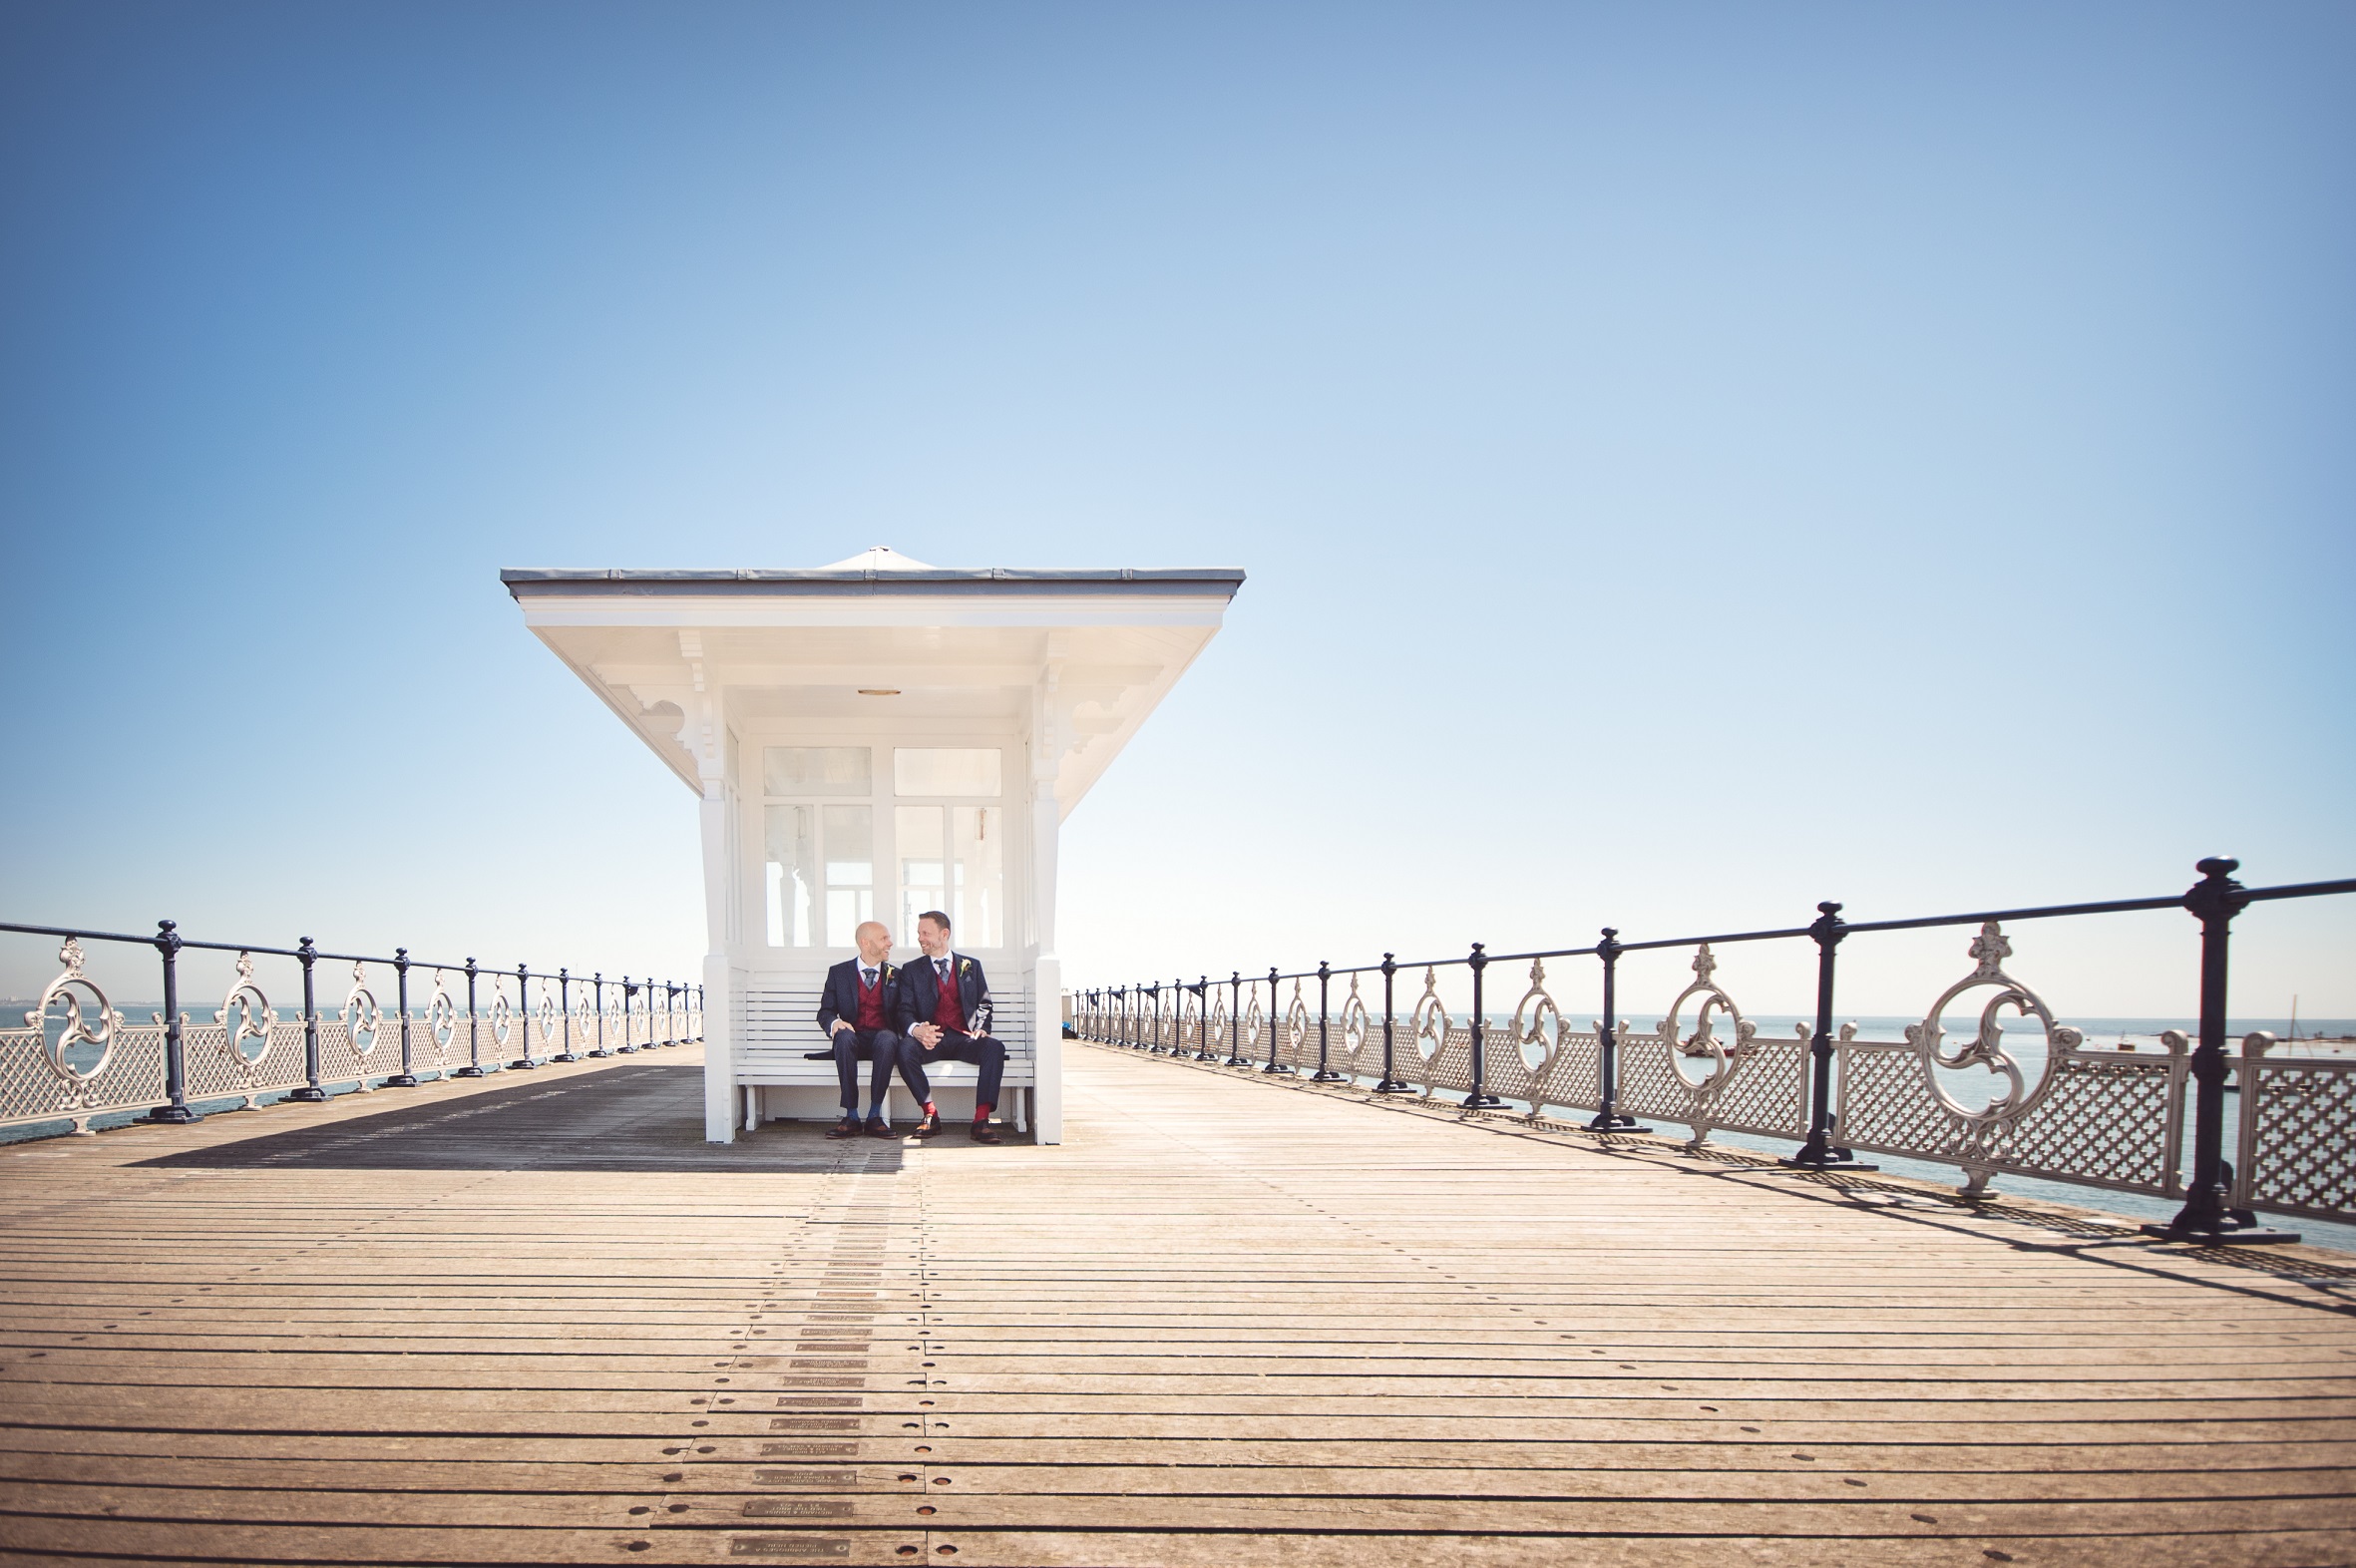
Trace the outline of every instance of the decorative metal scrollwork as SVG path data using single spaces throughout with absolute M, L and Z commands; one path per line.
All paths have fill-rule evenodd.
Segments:
M 1545 975 L 1541 961 L 1533 960 L 1529 978 L 1529 986 L 1516 1005 L 1512 1021 L 1512 1037 L 1529 1069 L 1534 1073 L 1543 1074 L 1559 1040 L 1561 1015 L 1559 1007 L 1544 986 Z M 1541 1108 L 1533 1102 L 1530 1113 L 1534 1117 Z M 1549 1019 L 1555 1027 L 1549 1030 Z
M 262 1064 L 270 1052 L 277 1015 L 259 986 L 253 981 L 254 965 L 249 953 L 239 952 L 236 962 L 236 979 L 213 1019 L 224 1028 L 220 1043 L 248 1085 L 256 1079 Z M 243 1044 L 249 1039 L 258 1041 L 258 1047 L 248 1056 Z
M 1245 1049 L 1248 1056 L 1257 1058 L 1265 1041 L 1265 1032 L 1268 1027 L 1256 985 L 1254 987 L 1243 1021 Z
M 1685 1087 L 1698 1096 L 1708 1099 L 1725 1083 L 1734 1062 L 1753 1052 L 1756 1026 L 1744 1018 L 1738 1005 L 1713 980 L 1717 963 L 1708 944 L 1702 944 L 1691 966 L 1696 978 L 1673 1001 L 1666 1018 L 1656 1027 L 1661 1039 L 1671 1043 L 1670 1068 Z M 1680 1016 L 1687 1002 L 1697 996 L 1702 998 L 1692 1035 L 1679 1039 Z M 1734 1024 L 1735 1042 L 1731 1050 L 1717 1037 L 1714 1014 L 1723 1013 Z M 1686 1071 L 1685 1061 L 1690 1058 L 1708 1058 L 1709 1070 L 1697 1079 Z
M 1371 1017 L 1361 994 L 1359 976 L 1354 973 L 1351 977 L 1350 989 L 1343 1006 L 1341 1021 L 1341 1046 L 1355 1062 L 1367 1042 L 1371 1032 Z
M 1975 1124 L 1985 1125 L 2018 1115 L 2026 1106 L 2030 1093 L 2020 1066 L 2005 1049 L 1998 1013 L 2008 1005 L 2020 1016 L 2037 1018 L 2047 1035 L 2050 1064 L 2053 1050 L 2078 1047 L 2083 1037 L 2079 1029 L 2056 1024 L 2048 1007 L 2034 992 L 2005 973 L 2001 963 L 2013 953 L 1996 920 L 1986 922 L 1967 952 L 1978 964 L 1972 973 L 1946 989 L 1929 1009 L 1923 1022 L 1905 1026 L 1905 1039 L 1916 1048 L 1930 1092 L 1944 1109 Z M 1941 1050 L 1944 1009 L 1953 999 L 1969 991 L 1990 985 L 1999 989 L 1983 1006 L 1974 1039 L 1951 1054 Z M 1977 1109 L 1957 1103 L 1939 1080 L 1936 1068 L 1957 1069 L 1977 1065 L 2006 1078 L 2010 1088 Z
M 557 1042 L 558 1020 L 559 1015 L 552 982 L 544 978 L 539 1001 L 535 1011 L 535 1019 L 543 1046 L 554 1046 Z
M 589 996 L 585 991 L 575 1003 L 572 1017 L 576 1048 L 587 1047 L 594 1043 L 594 1013 Z
M 66 1085 L 67 1106 L 77 1109 L 92 1103 L 95 1092 L 91 1082 L 104 1072 L 113 1054 L 116 1030 L 123 1024 L 122 1014 L 113 1008 L 102 990 L 83 972 L 85 957 L 77 939 L 67 938 L 58 954 L 65 971 L 47 985 L 34 1008 L 25 1013 L 25 1024 L 41 1031 L 47 1065 Z M 87 1068 L 77 1068 L 65 1057 L 68 1050 L 84 1045 L 98 1047 L 99 1058 Z M 49 1022 L 50 1009 L 61 1004 L 65 1011 L 59 1027 L 53 1036 Z
M 427 1004 L 425 1016 L 428 1031 L 439 1052 L 446 1051 L 454 1039 L 458 1013 L 455 1001 L 446 987 L 445 971 L 435 969 L 433 990 Z
M 512 1025 L 517 1011 L 505 993 L 503 975 L 495 980 L 494 996 L 490 1010 L 491 1025 L 495 1043 L 504 1048 L 509 1043 Z
M 1419 1056 L 1428 1062 L 1445 1048 L 1452 1020 L 1437 994 L 1435 969 L 1427 967 L 1423 993 L 1418 998 L 1410 1015 L 1410 1039 Z
M 1298 1060 L 1305 1051 L 1311 1027 L 1302 988 L 1302 980 L 1296 978 L 1292 999 L 1285 1017 L 1285 1046 Z
M 355 1053 L 364 1060 L 374 1051 L 381 1029 L 382 1021 L 381 1008 L 368 985 L 364 962 L 355 962 L 353 968 L 353 984 L 338 1014 Z

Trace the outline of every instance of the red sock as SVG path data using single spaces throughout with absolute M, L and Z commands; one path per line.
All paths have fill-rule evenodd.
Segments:
M 975 1122 L 985 1122 L 994 1108 L 993 1104 L 985 1103 L 979 1103 L 976 1108 Z
M 937 1115 L 937 1109 L 935 1103 L 929 1100 L 924 1103 L 923 1109 L 924 1113 L 928 1118 Z

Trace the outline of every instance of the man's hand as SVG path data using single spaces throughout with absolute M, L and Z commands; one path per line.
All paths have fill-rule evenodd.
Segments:
M 830 1027 L 830 1034 L 848 1031 L 853 1027 L 848 1020 L 838 1017 Z
M 911 1032 L 924 1049 L 930 1050 L 937 1047 L 943 1035 L 943 1030 L 937 1023 L 919 1022 L 912 1027 Z

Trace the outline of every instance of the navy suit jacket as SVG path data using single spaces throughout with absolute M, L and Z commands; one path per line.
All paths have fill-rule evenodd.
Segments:
M 858 1027 L 859 972 L 863 963 L 855 958 L 832 967 L 827 974 L 816 1015 L 820 1029 L 831 1037 L 833 1024 L 838 1017 Z M 898 1031 L 904 973 L 888 961 L 879 967 L 885 1026 Z
M 939 992 L 937 975 L 932 958 L 920 954 L 899 973 L 899 1031 L 905 1035 L 914 1023 L 934 1021 Z M 950 956 L 957 978 L 963 1014 L 969 1020 L 974 1019 L 989 994 L 981 962 L 953 952 Z

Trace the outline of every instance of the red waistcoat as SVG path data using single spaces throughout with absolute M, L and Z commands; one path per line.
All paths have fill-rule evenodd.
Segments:
M 888 1022 L 883 1004 L 882 972 L 879 966 L 877 982 L 871 988 L 859 973 L 855 972 L 855 982 L 858 994 L 855 1024 L 861 1030 L 884 1028 Z
M 935 968 L 937 986 L 937 1001 L 933 1021 L 946 1030 L 964 1033 L 967 1023 L 961 999 L 961 988 L 953 959 L 951 977 L 946 984 L 938 983 L 939 970 Z M 930 966 L 934 962 L 928 958 L 925 962 Z

